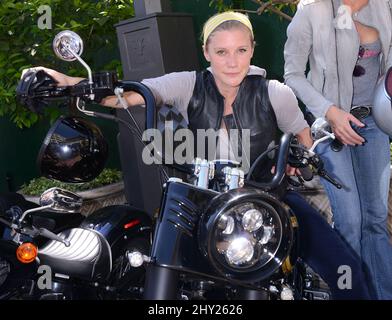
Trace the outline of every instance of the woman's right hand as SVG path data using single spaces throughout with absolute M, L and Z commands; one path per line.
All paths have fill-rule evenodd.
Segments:
M 80 82 L 84 78 L 75 77 L 71 77 L 52 69 L 40 66 L 38 67 L 31 68 L 27 69 L 22 70 L 22 76 L 20 77 L 23 77 L 26 72 L 34 70 L 39 71 L 37 70 L 42 70 L 46 72 L 49 75 L 56 81 L 58 86 L 69 86 L 74 85 Z
M 366 126 L 361 122 L 353 115 L 335 106 L 331 106 L 328 110 L 326 114 L 326 118 L 330 124 L 331 128 L 336 136 L 343 144 L 352 146 L 364 144 L 365 140 L 352 129 L 350 122 L 351 122 L 360 127 Z

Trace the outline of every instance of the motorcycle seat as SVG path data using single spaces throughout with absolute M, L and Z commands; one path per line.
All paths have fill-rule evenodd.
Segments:
M 95 230 L 78 228 L 73 228 L 57 234 L 70 242 L 70 246 L 66 247 L 63 243 L 52 240 L 47 243 L 38 251 L 38 255 L 41 265 L 47 265 L 51 267 L 53 273 L 57 273 L 71 277 L 89 281 L 105 280 L 110 274 L 112 267 L 112 262 L 111 249 L 105 237 Z

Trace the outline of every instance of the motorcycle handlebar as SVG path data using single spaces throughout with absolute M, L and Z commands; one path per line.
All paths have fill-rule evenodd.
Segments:
M 66 88 L 57 88 L 53 93 L 52 97 L 67 96 L 85 98 L 91 94 L 97 93 L 101 96 L 107 96 L 114 93 L 114 88 L 118 87 L 126 91 L 133 91 L 141 95 L 145 99 L 146 122 L 146 129 L 156 129 L 156 106 L 155 99 L 150 89 L 142 83 L 134 81 L 118 81 L 113 77 L 108 74 L 103 73 L 97 75 L 96 79 L 98 79 L 97 83 L 92 84 L 88 83 L 82 83 Z M 281 138 L 278 157 L 274 175 L 270 182 L 266 183 L 260 183 L 247 179 L 244 184 L 267 190 L 271 190 L 277 188 L 282 182 L 285 176 L 286 167 L 288 160 L 290 148 L 290 144 L 293 138 L 293 134 L 284 134 Z M 311 180 L 313 177 L 313 173 L 305 168 L 301 168 L 304 180 Z M 342 187 L 323 170 L 321 176 L 339 188 Z M 175 168 L 188 173 L 189 170 L 181 165 L 176 165 Z M 247 177 L 250 177 L 252 169 L 256 166 L 252 166 Z M 256 162 L 261 158 L 259 157 Z
M 248 180 L 245 181 L 245 184 L 254 187 L 263 189 L 267 191 L 272 190 L 278 187 L 282 182 L 285 176 L 286 167 L 288 160 L 290 145 L 291 141 L 293 137 L 293 134 L 285 134 L 281 137 L 279 151 L 274 175 L 270 182 L 264 183 L 257 182 Z M 251 175 L 250 171 L 247 175 Z M 259 159 L 255 160 L 258 161 Z
M 117 85 L 118 86 L 124 89 L 124 91 L 134 91 L 139 94 L 143 97 L 145 101 L 146 115 L 146 129 L 152 129 L 156 128 L 156 106 L 155 99 L 150 89 L 142 83 L 133 81 L 119 81 Z
M 114 88 L 118 87 L 123 89 L 125 91 L 133 91 L 139 94 L 143 97 L 145 101 L 146 117 L 146 129 L 151 129 L 156 128 L 156 106 L 155 99 L 150 89 L 142 83 L 134 81 L 117 81 L 112 83 L 98 84 L 94 84 L 92 85 L 87 82 L 82 81 L 85 83 L 75 84 L 77 85 L 69 87 L 68 86 L 69 90 L 63 90 L 65 97 L 66 95 L 75 97 L 84 98 L 90 94 L 97 95 L 101 98 L 106 97 L 104 96 L 114 95 Z

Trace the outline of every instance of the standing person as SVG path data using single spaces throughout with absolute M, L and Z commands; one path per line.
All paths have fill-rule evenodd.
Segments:
M 392 299 L 392 248 L 387 230 L 388 196 L 390 173 L 390 160 L 389 137 L 378 128 L 372 116 L 372 107 L 376 84 L 392 63 L 392 37 L 391 2 L 387 0 L 302 0 L 298 6 L 297 11 L 287 31 L 287 40 L 284 51 L 285 63 L 285 79 L 286 83 L 314 116 L 326 118 L 336 136 L 344 145 L 339 152 L 333 151 L 328 142 L 320 145 L 317 150 L 324 160 L 326 169 L 344 184 L 344 190 L 337 190 L 323 182 L 331 204 L 335 228 L 358 255 L 369 270 L 373 290 L 380 299 Z M 310 70 L 307 79 L 304 75 L 309 61 Z
M 254 50 L 254 39 L 252 26 L 246 15 L 234 12 L 226 12 L 212 17 L 205 23 L 203 35 L 203 50 L 205 58 L 210 64 L 210 68 L 201 72 L 181 72 L 168 74 L 157 78 L 144 80 L 143 83 L 151 89 L 158 104 L 163 103 L 175 106 L 183 115 L 188 122 L 190 129 L 194 132 L 198 129 L 250 129 L 250 154 L 242 160 L 250 159 L 250 163 L 260 154 L 266 150 L 272 141 L 276 139 L 279 127 L 283 132 L 294 133 L 303 144 L 309 147 L 312 145 L 309 128 L 298 105 L 296 98 L 290 88 L 275 80 L 267 80 L 263 69 L 250 65 Z M 347 246 L 317 212 L 297 194 L 289 192 L 284 200 L 296 214 L 300 228 L 301 257 L 327 282 L 335 299 L 369 299 L 367 287 L 358 257 L 350 252 Z M 339 269 L 343 264 L 352 267 L 352 288 L 339 288 Z M 42 68 L 57 81 L 59 85 L 74 85 L 83 79 L 70 77 L 54 70 Z M 134 92 L 126 92 L 124 96 L 129 106 L 144 104 L 142 96 Z M 117 98 L 111 95 L 102 101 L 104 106 L 117 107 Z M 220 130 L 219 144 L 229 146 L 227 130 Z M 234 150 L 224 149 L 217 153 L 217 158 L 231 158 L 230 153 Z

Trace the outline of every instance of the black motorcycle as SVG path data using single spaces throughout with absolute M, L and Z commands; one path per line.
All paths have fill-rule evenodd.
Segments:
M 251 180 L 252 173 L 270 150 L 259 156 L 246 176 L 238 163 L 223 160 L 211 161 L 196 158 L 192 164 L 171 166 L 187 174 L 189 179 L 169 178 L 165 184 L 159 212 L 152 235 L 152 246 L 149 252 L 127 246 L 125 254 L 129 275 L 146 265 L 145 281 L 139 289 L 145 299 L 304 299 L 312 289 L 307 282 L 305 267 L 298 260 L 298 226 L 294 213 L 279 199 L 286 189 L 287 178 L 285 174 L 286 164 L 302 169 L 305 180 L 310 179 L 317 173 L 339 187 L 341 186 L 325 172 L 321 159 L 313 152 L 318 142 L 335 137 L 325 130 L 325 124 L 319 121 L 312 129 L 316 141 L 310 150 L 300 145 L 292 135 L 283 135 L 279 147 L 275 172 L 270 182 L 262 183 Z M 141 137 L 141 131 L 127 109 L 122 96 L 124 91 L 134 91 L 144 96 L 146 108 L 146 129 L 156 128 L 156 113 L 154 97 L 148 88 L 139 82 L 117 80 L 115 74 L 109 72 L 93 74 L 84 61 L 89 75 L 88 80 L 71 87 L 57 87 L 53 79 L 39 71 L 31 75 L 32 79 L 20 96 L 34 110 L 42 101 L 62 97 L 73 97 L 79 110 L 86 115 L 121 121 L 111 115 L 85 110 L 87 102 L 98 101 L 108 95 L 115 95 L 133 120 L 133 127 L 126 123 L 132 133 Z M 53 239 L 38 251 L 38 257 L 41 262 L 50 265 L 61 275 L 78 278 L 92 275 L 96 268 L 73 261 L 71 251 L 57 239 Z M 62 59 L 83 61 L 80 57 L 81 39 L 71 32 L 66 31 L 59 34 L 55 40 L 55 51 Z M 86 253 L 90 254 L 90 247 L 84 242 L 75 242 L 74 232 L 81 236 L 84 232 L 94 235 L 97 240 L 103 238 L 105 227 L 102 220 L 93 227 L 85 220 L 83 228 L 58 235 Z M 59 172 L 65 172 L 69 169 L 84 172 L 86 167 L 75 169 L 74 165 L 69 166 L 65 164 L 59 169 L 54 161 L 55 153 L 49 151 L 40 163 L 46 163 L 44 173 L 47 177 L 57 177 Z M 54 129 L 49 140 L 54 144 L 61 142 L 65 136 Z M 67 127 L 78 127 L 81 120 L 69 117 L 59 120 L 67 123 Z M 110 269 L 106 262 L 100 266 L 105 270 Z M 141 221 L 147 214 L 139 212 Z M 117 237 L 118 245 L 125 240 Z
M 32 237 L 15 232 L 10 226 L 10 222 L 15 223 L 21 218 L 24 212 L 37 209 L 40 206 L 35 203 L 26 200 L 21 194 L 15 193 L 5 193 L 0 195 L 0 299 L 6 299 L 17 294 L 17 288 L 25 286 L 26 288 L 31 285 L 31 281 L 35 276 L 36 270 L 29 265 L 24 264 L 19 261 L 16 256 L 16 248 L 20 242 L 33 241 Z M 79 212 L 70 212 L 66 215 L 51 211 L 40 210 L 26 216 L 26 220 L 37 229 L 44 228 L 54 233 L 58 233 L 66 229 L 79 226 L 84 218 Z M 48 239 L 37 235 L 34 240 L 39 246 L 43 245 Z
M 21 195 L 15 194 L 0 195 L 0 299 L 123 299 L 139 297 L 144 278 L 144 266 L 137 269 L 131 268 L 128 253 L 135 250 L 148 254 L 150 246 L 151 230 L 151 217 L 138 209 L 128 205 L 120 205 L 105 207 L 94 212 L 86 218 L 80 214 L 82 198 L 66 190 L 56 188 L 48 190 L 41 195 L 39 206 L 25 200 Z M 38 165 L 43 176 L 66 182 L 80 183 L 92 180 L 103 170 L 107 155 L 107 143 L 96 125 L 80 117 L 61 117 L 51 128 L 45 138 L 38 156 Z M 33 77 L 27 76 L 19 83 L 18 90 L 19 97 L 33 110 L 48 99 L 69 96 L 71 88 L 56 88 L 54 81 L 42 73 Z M 49 285 L 40 285 L 40 266 L 46 266 L 50 270 Z M 61 35 L 67 37 L 67 32 L 59 35 L 53 42 L 59 48 L 64 44 Z M 83 86 L 75 88 L 77 93 L 72 96 L 84 95 Z M 103 94 L 107 93 L 107 88 L 100 87 L 95 93 Z M 34 92 L 40 95 L 39 99 L 29 99 Z M 26 87 L 28 92 L 22 93 Z
M 79 214 L 82 202 L 81 198 L 75 194 L 58 188 L 52 188 L 41 194 L 40 205 L 24 211 L 20 211 L 20 206 L 14 205 L 0 215 L 0 222 L 5 226 L 3 238 L 0 242 L 2 275 L 0 287 L 0 299 L 120 299 L 131 298 L 138 295 L 138 291 L 143 283 L 144 268 L 130 269 L 127 253 L 134 250 L 148 253 L 150 245 L 149 240 L 151 222 L 148 216 L 131 207 L 124 205 L 106 207 L 98 210 L 86 218 Z M 42 225 L 51 220 L 61 223 L 52 231 Z M 44 266 L 47 274 L 41 281 L 44 285 L 40 284 L 40 266 Z M 75 216 L 74 220 L 64 217 Z

